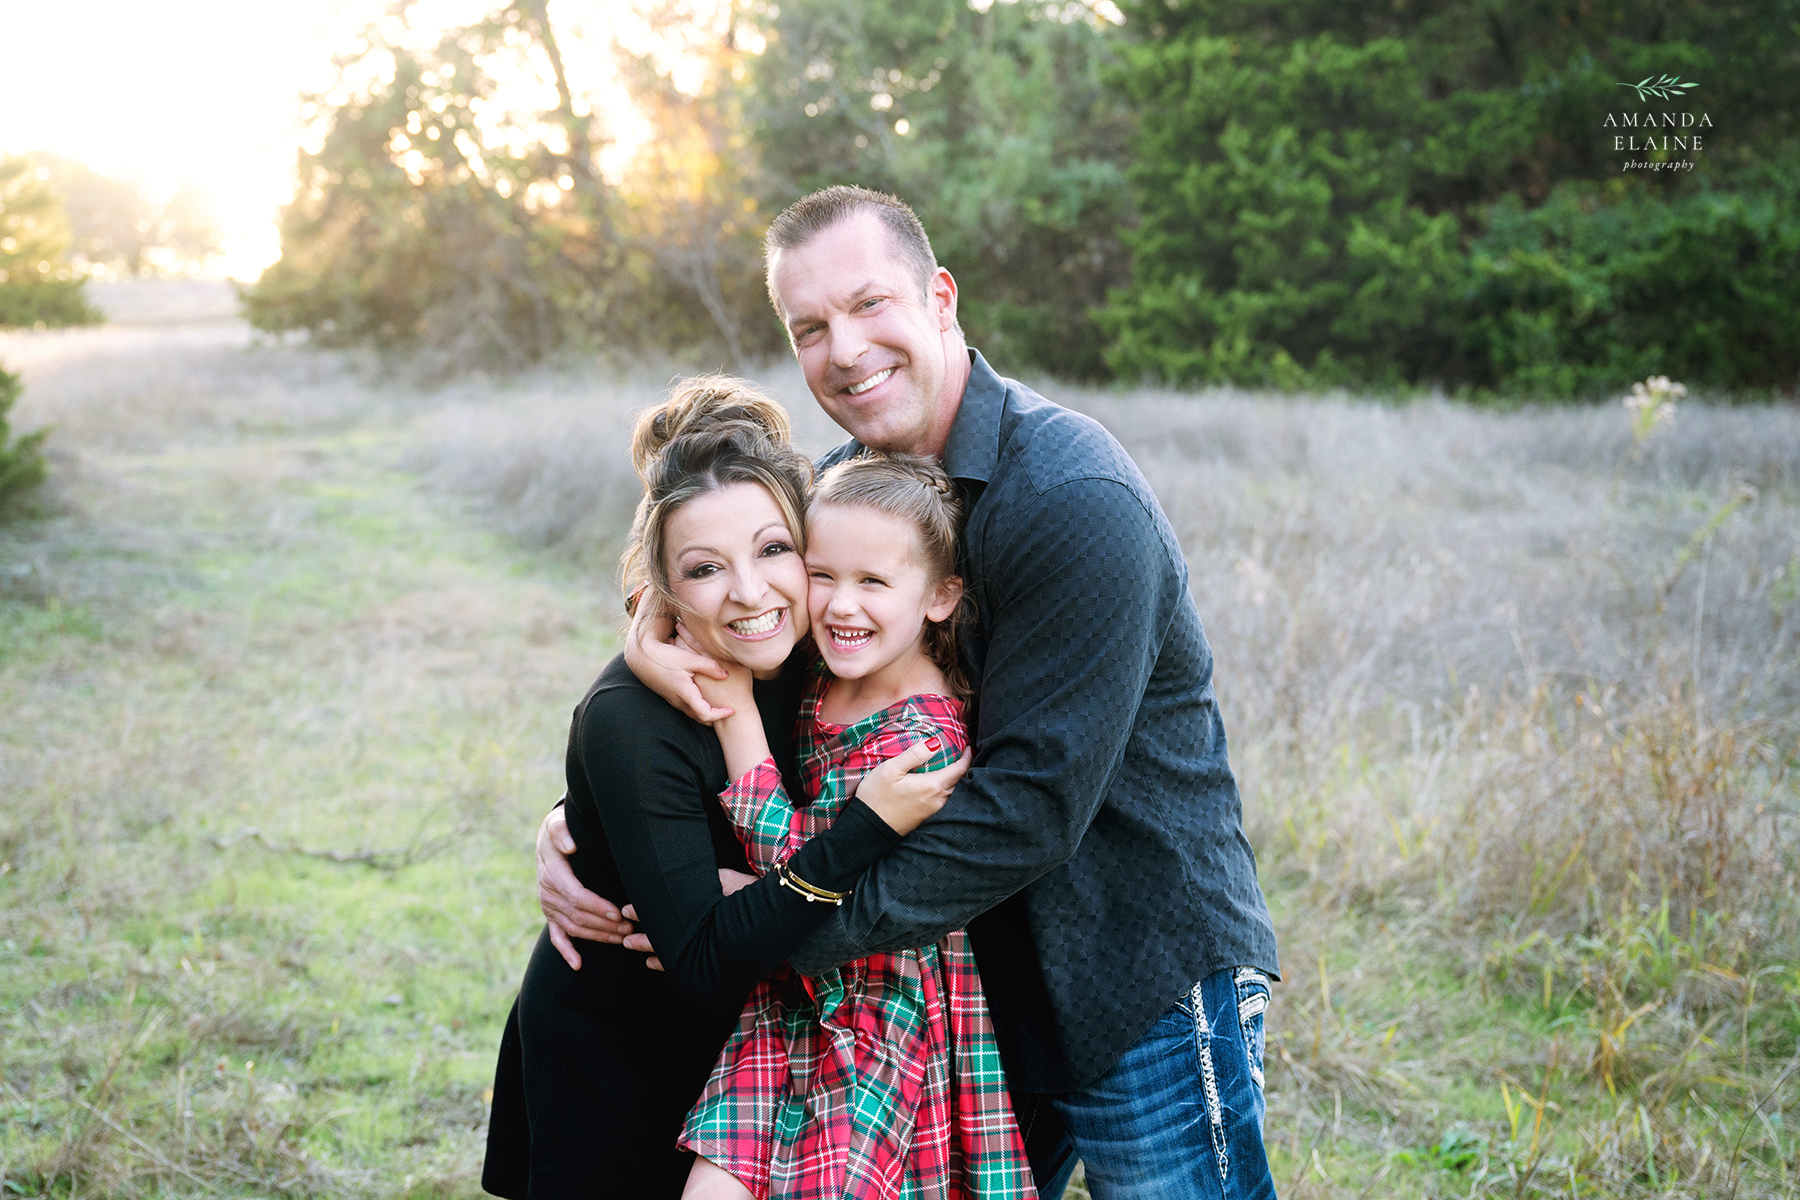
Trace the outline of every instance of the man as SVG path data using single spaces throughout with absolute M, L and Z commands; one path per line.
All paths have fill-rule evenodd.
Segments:
M 979 687 L 974 764 L 943 811 L 872 868 L 837 915 L 791 959 L 809 974 L 875 951 L 918 946 L 968 926 L 1043 1196 L 1058 1197 L 1078 1155 L 1095 1197 L 1273 1197 L 1262 1141 L 1262 1014 L 1278 963 L 1211 683 L 1211 655 L 1190 595 L 1182 551 L 1148 484 L 1104 428 L 997 374 L 962 340 L 954 279 L 937 264 L 917 217 L 898 199 L 842 186 L 803 198 L 775 220 L 766 239 L 769 290 L 816 400 L 855 439 L 826 457 L 826 465 L 868 448 L 934 455 L 956 482 L 968 508 L 963 572 L 979 610 L 965 649 Z M 559 858 L 567 841 L 554 812 L 539 835 L 540 892 L 555 934 L 619 941 L 624 931 L 611 904 L 579 889 Z M 637 629 L 626 655 L 641 679 L 702 721 L 713 718 L 691 679 L 715 665 Z

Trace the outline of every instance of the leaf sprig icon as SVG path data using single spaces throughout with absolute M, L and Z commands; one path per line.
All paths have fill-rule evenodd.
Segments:
M 1667 100 L 1680 98 L 1699 85 L 1694 81 L 1682 81 L 1680 77 L 1664 74 L 1659 78 L 1654 75 L 1647 77 L 1635 84 L 1627 83 L 1620 83 L 1616 85 L 1635 89 L 1641 102 L 1652 96 Z

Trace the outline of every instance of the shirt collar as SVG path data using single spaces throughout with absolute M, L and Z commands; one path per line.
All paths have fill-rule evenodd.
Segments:
M 1005 405 L 1006 385 L 977 350 L 970 349 L 971 369 L 943 454 L 944 469 L 952 479 L 989 482 L 998 462 L 1001 423 Z

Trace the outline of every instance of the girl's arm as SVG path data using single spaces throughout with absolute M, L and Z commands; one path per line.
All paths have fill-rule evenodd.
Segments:
M 696 679 L 706 700 L 717 709 L 730 709 L 732 715 L 713 723 L 732 783 L 719 797 L 745 848 L 751 866 L 761 876 L 787 857 L 788 834 L 796 814 L 770 750 L 765 729 L 755 701 L 750 671 L 736 663 L 726 663 L 726 680 Z
M 734 781 L 720 795 L 721 801 L 744 845 L 747 857 L 758 874 L 766 874 L 787 857 L 790 833 L 798 814 L 787 794 L 774 758 L 766 756 L 739 775 L 733 765 Z

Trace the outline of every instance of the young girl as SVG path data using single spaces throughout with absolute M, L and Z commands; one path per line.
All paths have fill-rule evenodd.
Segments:
M 756 988 L 682 1134 L 681 1145 L 698 1154 L 683 1197 L 824 1200 L 902 1197 L 980 1200 L 1036 1196 L 967 936 L 960 930 L 917 950 L 872 955 L 819 977 L 802 977 L 785 965 Z M 840 903 L 847 894 L 827 891 L 791 873 L 785 861 L 808 838 L 829 826 L 869 768 L 921 741 L 935 753 L 924 770 L 956 762 L 969 742 L 961 714 L 969 690 L 958 650 L 956 620 L 964 597 L 955 570 L 959 507 L 949 478 L 929 459 L 893 454 L 850 460 L 822 477 L 807 513 L 808 608 L 818 655 L 801 708 L 798 753 L 810 805 L 791 805 L 756 719 L 716 725 L 733 784 L 721 797 L 756 869 L 821 902 Z M 721 701 L 737 709 L 749 698 L 735 693 Z

